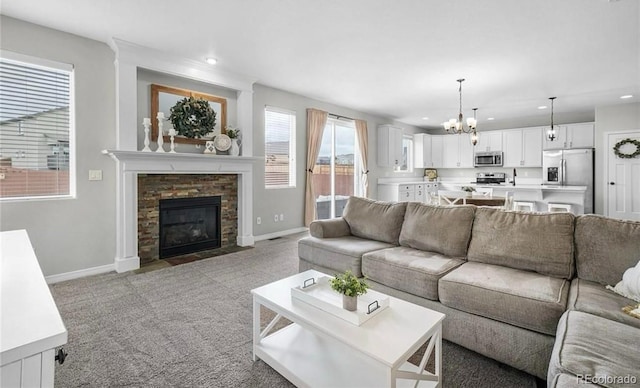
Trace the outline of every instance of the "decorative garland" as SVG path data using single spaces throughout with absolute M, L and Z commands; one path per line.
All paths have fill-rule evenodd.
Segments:
M 216 113 L 211 107 L 208 101 L 204 99 L 191 97 L 186 97 L 175 104 L 170 110 L 171 113 L 169 118 L 175 129 L 178 134 L 190 138 L 202 138 L 213 131 L 216 123 Z
M 613 148 L 615 155 L 621 158 L 634 158 L 640 156 L 640 140 L 633 140 L 629 138 L 622 140 L 615 144 Z M 624 144 L 631 144 L 636 147 L 635 151 L 631 153 L 624 153 L 619 150 Z

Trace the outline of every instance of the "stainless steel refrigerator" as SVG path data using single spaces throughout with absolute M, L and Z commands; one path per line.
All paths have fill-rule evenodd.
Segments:
M 543 184 L 549 185 L 572 186 L 586 186 L 584 213 L 593 213 L 594 199 L 594 149 L 590 148 L 584 149 L 575 149 L 553 150 L 543 151 Z

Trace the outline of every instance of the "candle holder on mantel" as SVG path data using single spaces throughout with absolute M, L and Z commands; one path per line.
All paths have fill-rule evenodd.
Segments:
M 170 149 L 169 153 L 176 153 L 175 148 L 174 137 L 175 139 L 176 132 L 174 128 L 172 128 L 169 130 L 170 142 Z
M 149 146 L 150 142 L 149 135 L 149 126 L 151 125 L 151 121 L 150 118 L 144 118 L 143 121 L 144 130 L 145 136 L 144 143 L 144 147 L 141 152 L 152 152 Z
M 165 153 L 165 151 L 163 147 L 164 142 L 163 137 L 163 127 L 164 113 L 162 112 L 158 112 L 157 114 L 158 126 L 158 132 L 157 141 L 158 147 L 156 151 L 156 152 L 161 153 Z

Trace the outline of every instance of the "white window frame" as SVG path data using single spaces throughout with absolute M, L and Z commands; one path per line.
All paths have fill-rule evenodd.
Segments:
M 413 135 L 408 135 L 404 134 L 402 138 L 403 159 L 404 157 L 405 140 L 408 144 L 407 145 L 406 164 L 407 168 L 403 170 L 402 166 L 405 164 L 404 158 L 402 164 L 398 167 L 396 171 L 401 172 L 414 172 L 414 139 Z
M 267 158 L 266 151 L 266 115 L 267 111 L 289 115 L 290 117 L 289 150 L 289 185 L 266 185 L 266 170 L 265 173 L 265 189 L 269 190 L 272 189 L 288 189 L 296 187 L 296 124 L 297 118 L 296 111 L 267 105 L 265 105 L 264 114 L 265 123 L 264 127 L 265 135 L 265 170 L 266 168 Z
M 65 199 L 75 199 L 77 190 L 76 167 L 76 136 L 75 113 L 75 75 L 73 65 L 18 53 L 11 51 L 0 49 L 0 57 L 6 60 L 25 64 L 34 67 L 39 67 L 45 69 L 52 69 L 64 71 L 69 73 L 69 194 L 30 196 L 0 198 L 0 203 L 30 201 L 52 200 Z
M 350 128 L 354 130 L 354 195 L 359 196 L 363 196 L 363 192 L 361 172 L 361 159 L 359 145 L 356 128 L 354 120 L 350 120 L 331 117 L 328 117 L 326 126 L 329 125 L 333 126 L 332 141 L 332 155 L 334 155 L 330 162 L 331 170 L 331 189 L 332 195 L 331 218 L 335 218 L 335 208 L 334 204 L 335 200 L 335 149 L 336 145 L 335 136 L 336 126 L 340 126 Z

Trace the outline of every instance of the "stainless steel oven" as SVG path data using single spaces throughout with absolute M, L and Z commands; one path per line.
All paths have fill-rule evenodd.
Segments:
M 488 152 L 476 152 L 474 155 L 474 167 L 494 167 L 499 166 L 497 167 L 503 166 L 503 153 L 500 151 L 492 151 Z

